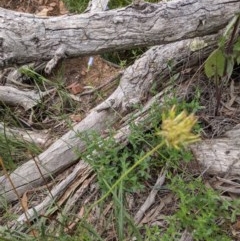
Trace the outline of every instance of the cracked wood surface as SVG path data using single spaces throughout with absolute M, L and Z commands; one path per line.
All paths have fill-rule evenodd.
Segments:
M 231 130 L 226 132 L 223 137 L 220 138 L 203 140 L 200 145 L 198 144 L 191 145 L 191 149 L 196 159 L 203 167 L 205 172 L 212 174 L 222 175 L 225 174 L 235 175 L 239 176 L 240 166 L 240 123 Z
M 240 6 L 240 0 L 231 1 L 221 0 L 177 0 L 156 4 L 144 3 L 139 5 L 135 5 L 120 9 L 101 12 L 94 12 L 77 15 L 68 15 L 57 17 L 41 17 L 30 14 L 15 12 L 0 8 L 0 69 L 17 64 L 21 65 L 29 62 L 46 61 L 67 57 L 73 57 L 101 53 L 108 51 L 124 49 L 140 46 L 160 45 L 188 38 L 216 33 L 228 23 L 235 13 L 239 12 Z
M 49 136 L 47 133 L 47 131 L 32 131 L 24 129 L 25 130 L 18 128 L 11 128 L 5 127 L 4 123 L 1 123 L 0 121 L 0 134 L 6 135 L 7 139 L 13 138 L 19 140 L 23 142 L 23 141 L 31 143 L 35 143 L 37 145 L 41 147 L 43 147 L 49 143 Z
M 22 106 L 25 110 L 28 110 L 37 105 L 41 100 L 44 96 L 49 95 L 49 94 L 54 91 L 51 90 L 43 92 L 35 91 L 31 90 L 27 91 L 20 90 L 14 87 L 10 86 L 0 86 L 0 101 L 3 103 L 8 104 L 14 106 L 18 106 L 18 105 Z

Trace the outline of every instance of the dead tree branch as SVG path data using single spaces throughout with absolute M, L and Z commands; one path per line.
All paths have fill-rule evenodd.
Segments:
M 176 0 L 157 4 L 144 3 L 139 5 L 135 5 L 120 9 L 101 12 L 92 12 L 79 15 L 68 15 L 50 18 L 15 12 L 0 8 L 0 69 L 13 65 L 20 65 L 32 62 L 50 61 L 44 71 L 49 72 L 53 61 L 57 61 L 63 58 L 94 54 L 142 46 L 160 45 L 191 38 L 205 36 L 211 34 L 216 33 L 226 25 L 235 13 L 239 12 L 240 6 L 240 1 L 212 0 L 201 0 L 203 1 L 191 0 L 186 1 L 180 0 Z

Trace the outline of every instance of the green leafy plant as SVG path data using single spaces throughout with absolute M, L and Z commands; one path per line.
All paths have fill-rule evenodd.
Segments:
M 54 81 L 48 79 L 43 76 L 28 66 L 24 66 L 19 69 L 19 72 L 31 81 L 34 82 L 35 86 L 41 91 L 48 91 L 49 87 L 51 88 L 48 96 L 44 99 L 49 99 L 49 101 L 52 101 L 51 95 L 55 94 L 55 98 L 53 102 L 49 104 L 49 103 L 45 101 L 41 101 L 37 106 L 35 113 L 39 113 L 44 117 L 36 115 L 35 118 L 40 120 L 45 118 L 47 116 L 51 117 L 55 119 L 57 118 L 61 120 L 68 120 L 67 114 L 72 112 L 77 109 L 77 104 L 71 97 L 66 89 L 65 84 L 63 80 L 64 68 L 60 68 L 56 75 L 54 77 Z M 44 102 L 44 104 L 41 103 Z
M 0 156 L 3 158 L 6 169 L 11 169 L 9 170 L 15 169 L 18 163 L 26 159 L 26 158 L 30 158 L 33 156 L 29 156 L 29 152 L 34 156 L 40 153 L 41 149 L 34 144 L 33 143 L 29 143 L 23 140 L 17 139 L 13 137 L 9 137 L 5 135 L 1 134 L 0 135 L 0 146 L 1 152 Z
M 128 147 L 123 148 L 121 145 L 117 145 L 113 137 L 110 137 L 106 139 L 99 137 L 99 134 L 92 133 L 90 136 L 88 133 L 87 137 L 82 137 L 87 141 L 88 149 L 84 154 L 83 158 L 90 164 L 97 174 L 99 183 L 101 187 L 102 192 L 104 193 L 108 191 L 108 186 L 114 185 L 114 183 L 122 173 L 125 173 L 132 164 L 138 157 L 143 155 L 139 145 L 135 143 L 135 144 Z M 128 177 L 121 183 L 122 187 L 124 191 L 133 192 L 137 190 L 141 190 L 143 187 L 139 179 L 143 180 L 149 177 L 148 170 L 147 159 L 146 163 L 142 163 L 139 167 L 136 174 Z M 132 139 L 131 142 L 133 143 L 136 141 Z
M 163 241 L 172 240 L 176 240 L 181 232 L 186 229 L 193 235 L 194 240 L 198 241 L 203 240 L 213 241 L 216 240 L 228 241 L 232 240 L 225 231 L 224 226 L 230 226 L 231 217 L 239 204 L 239 202 L 229 201 L 222 199 L 219 194 L 212 189 L 206 187 L 200 178 L 191 178 L 191 180 L 186 181 L 184 176 L 174 176 L 170 174 L 171 183 L 169 184 L 169 188 L 174 192 L 179 199 L 179 207 L 175 214 L 169 218 L 169 226 L 163 237 Z
M 133 192 L 141 188 L 140 184 L 144 179 L 148 178 L 149 169 L 151 165 L 151 161 L 153 154 L 161 152 L 161 148 L 166 145 L 179 151 L 183 146 L 198 140 L 198 135 L 191 134 L 191 130 L 196 122 L 196 118 L 192 115 L 187 115 L 184 111 L 179 114 L 176 113 L 175 106 L 170 111 L 162 115 L 162 123 L 161 130 L 157 129 L 156 133 L 150 135 L 157 137 L 156 146 L 150 149 L 145 152 L 140 149 L 143 143 L 149 143 L 144 136 L 144 132 L 141 132 L 141 127 L 139 128 L 137 133 L 135 128 L 132 135 L 129 139 L 132 144 L 131 148 L 127 147 L 117 146 L 112 138 L 105 139 L 99 138 L 97 136 L 90 136 L 87 142 L 88 144 L 88 149 L 84 157 L 84 160 L 90 163 L 97 174 L 99 183 L 103 192 L 101 198 L 92 205 L 90 209 L 101 202 L 108 197 L 112 197 L 114 202 L 114 207 L 116 214 L 118 233 L 119 240 L 123 240 L 124 234 L 124 224 L 128 223 L 128 226 L 131 227 L 135 235 L 140 237 L 138 231 L 132 223 L 130 217 L 127 213 L 123 205 L 126 192 Z
M 66 5 L 66 6 L 70 12 L 81 13 L 85 11 L 88 5 L 89 1 L 90 0 L 63 0 L 63 1 Z
M 102 195 L 108 192 L 111 187 L 121 175 L 123 175 L 139 157 L 144 155 L 144 154 L 140 147 L 139 136 L 132 135 L 130 142 L 131 144 L 126 147 L 117 144 L 111 134 L 109 138 L 105 139 L 96 134 L 92 133 L 90 136 L 89 134 L 82 138 L 87 142 L 88 148 L 83 157 L 84 160 L 90 163 L 97 176 L 99 184 L 101 188 Z M 116 230 L 119 240 L 123 240 L 126 235 L 130 236 L 133 234 L 138 237 L 138 240 L 141 240 L 141 236 L 132 219 L 126 210 L 125 204 L 126 193 L 139 191 L 143 189 L 143 181 L 149 178 L 149 160 L 145 160 L 147 161 L 138 166 L 134 175 L 130 175 L 120 182 L 118 186 L 113 190 L 111 192 L 111 198 L 113 202 L 115 225 Z M 128 230 L 126 233 L 126 227 Z
M 25 140 L 19 135 L 6 129 L 7 125 L 1 125 L 0 128 L 1 129 L 0 136 L 0 156 L 3 159 L 6 169 L 11 170 L 15 169 L 17 165 L 20 161 L 21 162 L 38 154 L 43 150 L 35 144 L 34 145 L 34 141 L 30 142 L 29 142 Z M 5 108 L 6 115 L 8 117 L 2 116 L 3 122 L 4 124 L 7 117 L 9 118 L 6 122 L 6 124 L 9 120 L 9 119 L 14 117 L 10 110 L 11 109 Z M 12 122 L 17 126 L 21 126 L 21 123 L 16 119 L 15 118 Z M 28 133 L 26 129 L 26 136 L 27 134 Z
M 159 241 L 160 237 L 161 237 L 161 233 L 162 233 L 160 228 L 158 226 L 154 226 L 150 227 L 146 226 L 144 227 L 145 231 L 144 240 L 147 241 Z
M 228 82 L 232 74 L 235 63 L 240 64 L 240 37 L 238 37 L 238 30 L 240 23 L 240 14 L 237 14 L 232 20 L 227 27 L 226 30 L 218 44 L 218 48 L 211 53 L 207 59 L 204 66 L 206 76 L 210 79 L 213 80 L 216 88 L 216 104 L 215 115 L 217 115 L 221 99 L 223 88 Z

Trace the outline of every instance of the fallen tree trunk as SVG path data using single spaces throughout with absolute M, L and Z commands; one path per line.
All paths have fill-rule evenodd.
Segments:
M 191 52 L 190 48 L 194 40 L 191 39 L 182 41 L 164 46 L 157 46 L 150 49 L 139 59 L 131 66 L 126 69 L 122 76 L 118 87 L 108 99 L 93 109 L 88 116 L 62 137 L 36 158 L 27 162 L 15 170 L 10 176 L 12 183 L 4 176 L 0 178 L 0 195 L 6 200 L 3 202 L 17 200 L 17 195 L 13 189 L 12 184 L 19 195 L 43 182 L 43 176 L 47 178 L 58 173 L 72 164 L 77 160 L 78 156 L 76 151 L 81 152 L 86 148 L 85 143 L 79 134 L 83 132 L 90 131 L 102 132 L 110 127 L 126 114 L 133 110 L 144 101 L 143 96 L 147 98 L 153 83 L 159 86 L 164 86 L 169 80 L 169 69 L 167 60 L 172 59 L 171 67 L 176 71 L 181 71 L 183 65 L 186 66 L 186 61 L 191 67 L 198 63 L 199 51 Z M 201 51 L 202 57 L 206 57 L 212 50 L 215 45 L 218 35 L 214 35 L 198 39 L 198 43 L 207 43 Z
M 32 62 L 51 60 L 45 68 L 45 72 L 50 72 L 52 67 L 62 58 L 94 54 L 110 51 L 131 48 L 139 46 L 144 46 L 159 45 L 199 36 L 203 36 L 216 33 L 226 25 L 235 13 L 239 12 L 240 6 L 240 1 L 212 0 L 204 0 L 200 1 L 194 0 L 177 0 L 156 4 L 145 3 L 126 7 L 126 8 L 102 12 L 81 14 L 82 15 L 68 15 L 57 17 L 46 18 L 28 14 L 14 12 L 0 8 L 0 69 L 13 65 L 19 65 Z
M 12 138 L 19 140 L 23 142 L 23 141 L 31 143 L 34 143 L 40 147 L 42 147 L 46 145 L 50 142 L 49 139 L 49 134 L 48 136 L 47 132 L 41 131 L 31 131 L 24 129 L 25 130 L 18 128 L 11 128 L 5 127 L 0 121 L 0 134 L 1 134 L 5 135 L 7 139 L 14 139 Z
M 206 140 L 202 141 L 201 144 L 191 145 L 191 149 L 197 161 L 201 164 L 203 168 L 203 172 L 206 172 L 212 174 L 225 175 L 223 174 L 235 175 L 239 176 L 240 164 L 239 156 L 240 154 L 240 139 L 239 141 L 240 133 L 240 125 L 238 125 L 233 129 L 226 132 L 223 137 L 214 139 Z
M 21 106 L 26 110 L 28 110 L 40 103 L 42 98 L 45 96 L 50 94 L 54 90 L 45 91 L 47 92 L 33 91 L 29 91 L 31 90 L 26 91 L 20 90 L 10 86 L 0 86 L 0 101 L 3 103 L 14 106 Z

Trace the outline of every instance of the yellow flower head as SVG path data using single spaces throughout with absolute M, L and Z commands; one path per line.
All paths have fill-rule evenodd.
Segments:
M 200 136 L 195 134 L 191 133 L 191 131 L 193 127 L 196 123 L 197 122 L 197 118 L 192 114 L 188 115 L 185 111 L 181 112 L 180 114 L 176 116 L 176 112 L 175 107 L 174 105 L 171 110 L 166 114 L 166 113 L 163 114 L 162 119 L 161 131 L 158 132 L 157 135 L 161 135 L 164 139 L 167 145 L 173 147 L 180 150 L 180 146 L 185 146 L 191 143 L 198 141 L 200 138 Z

